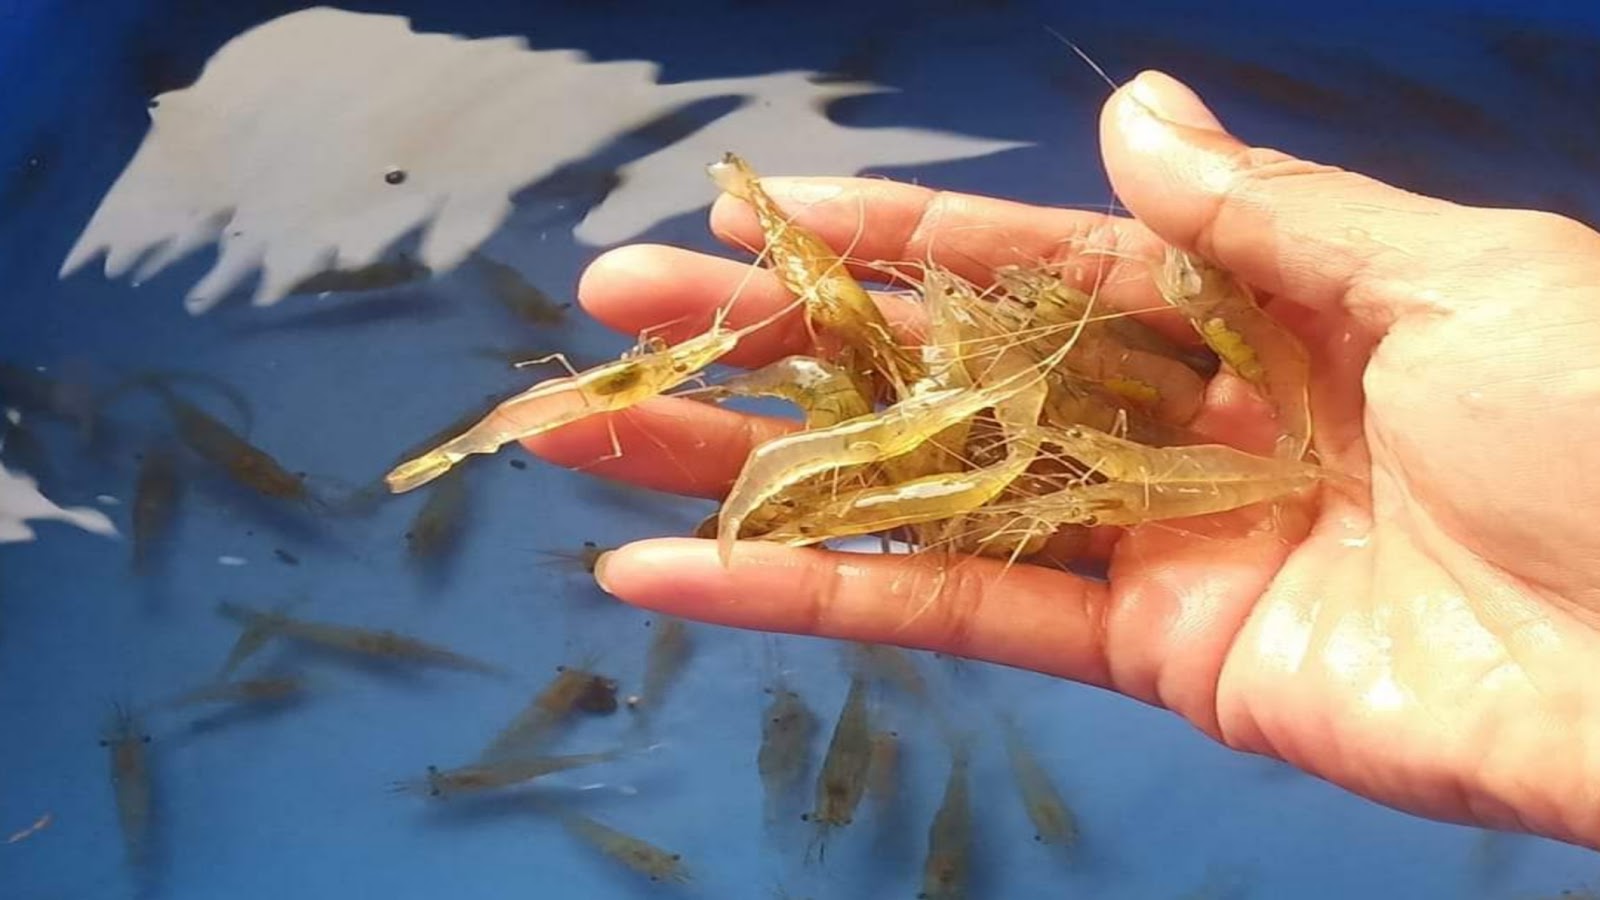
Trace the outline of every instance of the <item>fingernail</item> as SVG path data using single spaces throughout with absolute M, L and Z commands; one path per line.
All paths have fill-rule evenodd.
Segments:
M 599 555 L 595 560 L 593 570 L 593 576 L 596 583 L 602 590 L 611 593 L 611 591 L 605 580 L 605 569 L 614 551 L 607 550 Z
M 1171 77 L 1157 71 L 1147 71 L 1139 74 L 1132 83 L 1130 90 L 1132 97 L 1149 112 L 1162 119 L 1181 126 L 1210 131 L 1221 132 L 1225 130 L 1218 119 L 1191 89 Z
M 806 178 L 793 178 L 778 177 L 762 179 L 762 185 L 776 198 L 804 204 L 820 203 L 838 197 L 844 189 L 839 185 Z

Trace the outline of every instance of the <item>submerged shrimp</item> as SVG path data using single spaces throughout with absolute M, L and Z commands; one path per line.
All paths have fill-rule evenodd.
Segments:
M 627 834 L 574 811 L 565 810 L 560 813 L 561 820 L 569 831 L 629 868 L 646 876 L 653 882 L 689 883 L 691 879 L 678 854 L 670 852 L 645 841 Z
M 738 155 L 727 152 L 721 161 L 708 167 L 708 174 L 721 190 L 752 206 L 764 234 L 766 253 L 774 272 L 791 293 L 803 300 L 809 321 L 820 324 L 843 340 L 848 347 L 889 380 L 899 396 L 922 375 L 918 359 L 898 344 L 883 315 L 868 293 L 850 273 L 845 263 L 820 237 L 790 221 L 761 186 L 753 169 Z
M 99 744 L 109 750 L 110 774 L 128 862 L 135 867 L 146 862 L 152 803 L 151 780 L 146 748 L 150 739 L 132 712 L 119 705 L 114 707 L 108 728 Z
M 390 786 L 392 791 L 401 792 L 424 793 L 433 797 L 446 797 L 516 786 L 550 774 L 612 761 L 621 757 L 622 750 L 602 752 L 512 759 L 471 765 L 445 770 L 429 765 L 423 778 L 396 782 Z
M 908 695 L 920 699 L 926 697 L 927 685 L 914 659 L 907 651 L 892 645 L 852 642 L 853 654 L 857 668 L 878 681 L 891 684 Z
M 260 627 L 269 635 L 287 638 L 350 654 L 421 665 L 432 665 L 490 674 L 503 674 L 501 669 L 440 646 L 388 630 L 373 630 L 350 626 L 307 621 L 291 617 L 281 612 L 263 612 L 226 601 L 218 605 L 220 613 L 248 627 Z
M 463 472 L 456 470 L 440 479 L 413 519 L 405 535 L 409 551 L 413 558 L 421 560 L 439 557 L 449 550 L 458 536 L 464 523 L 468 494 Z
M 898 781 L 900 752 L 899 733 L 892 731 L 876 731 L 871 735 L 867 793 L 872 796 L 876 805 L 881 808 L 892 804 Z
M 532 437 L 597 414 L 625 410 L 685 382 L 734 348 L 743 337 L 776 321 L 787 309 L 736 331 L 723 328 L 722 321 L 727 309 L 720 309 L 709 331 L 669 347 L 650 341 L 639 352 L 574 375 L 542 382 L 498 404 L 490 413 L 463 432 L 431 450 L 394 468 L 386 476 L 385 481 L 392 493 L 408 492 L 439 477 L 472 454 L 493 454 L 508 443 Z M 549 398 L 571 394 L 578 405 L 553 415 L 529 415 Z
M 585 572 L 592 575 L 600 556 L 616 548 L 612 547 L 602 547 L 593 541 L 583 541 L 580 548 L 576 551 L 564 551 L 544 550 L 534 551 L 554 561 L 558 560 L 576 563 Z
M 185 693 L 168 702 L 167 706 L 177 708 L 210 703 L 274 703 L 292 700 L 302 694 L 308 686 L 304 678 L 290 675 L 216 682 Z
M 969 876 L 972 835 L 971 808 L 968 783 L 969 751 L 964 743 L 953 748 L 952 761 L 943 800 L 930 826 L 928 834 L 928 853 L 924 868 L 922 891 L 916 896 L 921 900 L 958 900 L 966 896 L 966 884 Z
M 132 565 L 135 572 L 143 572 L 155 546 L 164 535 L 173 517 L 179 491 L 179 484 L 175 458 L 165 447 L 155 447 L 146 451 L 137 474 L 131 510 L 131 523 L 133 551 Z
M 785 800 L 806 776 L 811 765 L 811 745 L 818 726 L 817 717 L 796 692 L 787 688 L 781 681 L 767 690 L 773 697 L 762 713 L 762 738 L 757 757 L 757 767 L 765 793 L 767 820 L 772 821 Z
M 288 500 L 303 500 L 309 497 L 302 476 L 291 473 L 271 456 L 244 439 L 221 421 L 181 398 L 167 386 L 156 382 L 151 385 L 164 401 L 181 440 L 195 453 L 221 469 L 238 483 L 270 498 Z
M 1168 247 L 1154 278 L 1163 297 L 1189 320 L 1208 346 L 1242 378 L 1254 386 L 1273 407 L 1280 429 L 1277 456 L 1297 460 L 1303 457 L 1312 437 L 1309 397 L 1309 358 L 1298 338 L 1260 308 L 1250 288 L 1219 267 L 1175 248 Z
M 1009 717 L 1002 717 L 1001 723 L 1005 747 L 1015 783 L 1029 817 L 1035 828 L 1035 840 L 1041 843 L 1071 848 L 1078 842 L 1079 832 L 1076 818 L 1042 766 L 1024 742 L 1020 730 Z
M 551 731 L 576 709 L 607 714 L 615 709 L 616 682 L 585 667 L 560 666 L 554 679 L 525 706 L 511 722 L 494 737 L 479 756 L 480 761 L 488 762 L 506 759 L 530 752 L 549 736 Z M 609 704 L 593 705 L 598 690 L 600 697 L 609 698 Z
M 854 677 L 831 738 L 817 785 L 815 809 L 805 818 L 817 826 L 819 839 L 830 829 L 848 826 L 852 821 L 866 788 L 872 755 L 870 722 L 867 701 L 867 687 L 864 678 Z
M 516 268 L 489 258 L 479 253 L 473 253 L 471 259 L 481 270 L 490 293 L 503 306 L 514 315 L 534 325 L 558 325 L 564 322 L 569 304 L 558 304 L 549 295 L 526 279 Z
M 669 616 L 660 616 L 657 620 L 657 628 L 647 651 L 645 672 L 641 694 L 630 707 L 652 713 L 661 703 L 669 686 L 675 681 L 690 658 L 692 647 L 687 626 L 683 620 Z

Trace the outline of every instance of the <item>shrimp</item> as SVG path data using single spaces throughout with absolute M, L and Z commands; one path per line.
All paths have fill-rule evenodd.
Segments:
M 238 483 L 270 498 L 285 500 L 303 500 L 309 497 L 302 476 L 290 473 L 271 456 L 247 441 L 222 422 L 179 396 L 168 387 L 159 383 L 151 384 L 164 401 L 173 420 L 179 437 L 193 452 L 221 469 Z
M 1076 818 L 1040 763 L 1024 743 L 1020 730 L 1007 715 L 1001 721 L 1005 747 L 1015 783 L 1029 817 L 1035 828 L 1035 840 L 1041 843 L 1071 848 L 1078 842 L 1079 832 Z
M 135 572 L 143 571 L 149 560 L 153 547 L 165 533 L 172 520 L 179 492 L 179 484 L 175 459 L 165 447 L 157 447 L 146 451 L 137 475 L 131 509 L 133 554 L 132 565 Z
M 1049 390 L 1043 379 L 1026 384 L 1021 390 L 994 403 L 994 415 L 1004 434 L 1004 457 L 992 464 L 956 473 L 938 472 L 895 484 L 861 490 L 810 510 L 763 538 L 790 543 L 804 543 L 823 538 L 886 531 L 896 527 L 950 519 L 974 510 L 994 499 L 1033 464 L 1040 444 L 1030 431 L 1037 423 Z M 1019 353 L 1006 353 L 995 359 L 994 370 L 1022 377 L 1034 371 Z
M 393 260 L 380 260 L 365 266 L 351 269 L 328 269 L 309 276 L 289 288 L 288 295 L 314 295 L 319 294 L 375 291 L 398 286 L 430 277 L 433 270 L 403 254 Z
M 218 681 L 185 693 L 168 702 L 167 706 L 174 708 L 213 703 L 279 703 L 293 700 L 304 692 L 307 686 L 305 680 L 298 676 L 276 676 L 232 681 Z
M 1189 320 L 1205 342 L 1234 372 L 1257 389 L 1273 408 L 1280 432 L 1276 456 L 1297 461 L 1304 456 L 1313 435 L 1309 398 L 1309 359 L 1305 348 L 1295 336 L 1260 308 L 1250 288 L 1219 267 L 1170 246 L 1155 273 L 1156 286 L 1163 297 Z
M 602 547 L 593 541 L 583 541 L 579 550 L 575 551 L 564 551 L 542 550 L 536 552 L 553 560 L 560 560 L 575 563 L 581 567 L 584 572 L 592 575 L 599 559 L 604 553 L 612 551 L 615 547 Z
M 902 649 L 891 645 L 852 642 L 853 654 L 858 668 L 878 681 L 892 684 L 908 695 L 921 699 L 926 697 L 927 685 L 912 656 Z
M 99 744 L 110 753 L 110 774 L 128 862 L 135 867 L 142 866 L 147 860 L 152 802 L 151 776 L 146 747 L 151 741 L 134 714 L 118 704 L 113 709 L 111 721 Z
M 226 682 L 244 661 L 259 651 L 275 634 L 272 624 L 275 620 L 273 614 L 268 614 L 244 623 L 216 677 L 217 682 Z
M 1069 341 L 1037 367 L 1028 367 L 978 389 L 934 388 L 919 392 L 873 416 L 860 417 L 829 428 L 806 431 L 771 439 L 757 447 L 750 455 L 719 511 L 718 552 L 723 565 L 728 565 L 744 519 L 761 504 L 780 493 L 786 487 L 810 477 L 853 464 L 862 464 L 895 457 L 913 450 L 933 436 L 987 408 L 1001 404 L 1041 383 L 1040 371 L 1047 371 L 1062 360 L 1073 345 Z M 970 493 L 982 493 L 981 486 Z
M 592 706 L 598 685 L 600 693 L 612 697 L 608 712 L 614 711 L 616 682 L 585 667 L 560 666 L 554 679 L 524 707 L 512 721 L 494 737 L 479 756 L 480 761 L 489 762 L 511 758 L 537 747 L 555 726 L 561 723 L 576 709 L 587 709 L 583 705 L 587 700 Z
M 818 236 L 790 221 L 760 185 L 758 177 L 745 160 L 730 152 L 706 170 L 719 189 L 752 206 L 764 234 L 768 259 L 777 276 L 794 296 L 804 299 L 807 318 L 837 335 L 848 347 L 891 383 L 899 396 L 922 375 L 920 361 L 897 342 L 883 315 L 868 293 L 850 273 L 844 261 Z
M 410 554 L 420 560 L 438 557 L 447 551 L 454 543 L 462 528 L 467 502 L 467 491 L 463 473 L 457 470 L 438 480 L 429 497 L 413 519 L 405 535 Z
M 675 394 L 682 397 L 702 397 L 715 400 L 733 396 L 774 397 L 792 402 L 803 411 L 807 429 L 823 428 L 870 413 L 872 406 L 869 395 L 849 370 L 807 356 L 790 356 L 753 371 L 726 380 L 716 385 Z
M 631 869 L 646 876 L 653 882 L 689 883 L 691 878 L 678 853 L 673 853 L 570 810 L 564 810 L 558 815 L 569 832 L 586 841 L 601 851 Z
M 1163 448 L 1147 447 L 1078 425 L 1064 429 L 1038 428 L 1044 443 L 1059 447 L 1065 455 L 1081 462 L 1090 473 L 1113 480 L 1048 493 L 991 510 L 1020 513 L 1053 522 L 1092 525 L 1132 525 L 1153 520 L 1190 517 L 1231 510 L 1291 494 L 1338 475 L 1318 466 L 1282 458 L 1260 457 L 1222 445 L 1200 445 Z
M 970 764 L 970 751 L 963 742 L 953 749 L 951 766 L 942 803 L 931 824 L 928 833 L 928 853 L 924 867 L 923 888 L 917 896 L 920 900 L 959 900 L 966 895 L 966 884 L 969 876 L 972 829 L 968 771 Z
M 877 731 L 871 734 L 867 792 L 879 808 L 887 806 L 892 802 L 896 789 L 899 769 L 900 743 L 898 733 L 893 731 Z
M 565 321 L 570 304 L 558 304 L 546 293 L 531 283 L 515 268 L 475 252 L 470 258 L 482 271 L 486 285 L 494 298 L 509 311 L 526 322 L 536 325 L 559 325 Z
M 630 699 L 630 707 L 647 713 L 652 712 L 661 704 L 667 689 L 677 678 L 688 661 L 692 651 L 692 645 L 686 623 L 681 619 L 660 615 L 654 636 L 647 651 L 645 672 L 641 696 Z
M 811 745 L 818 726 L 817 717 L 798 694 L 780 682 L 766 690 L 773 697 L 762 713 L 762 738 L 757 757 L 757 769 L 763 784 L 768 821 L 774 820 L 778 808 L 808 772 L 811 764 Z
M 596 414 L 625 410 L 685 382 L 731 350 L 745 336 L 776 321 L 787 309 L 738 330 L 728 330 L 722 326 L 726 308 L 719 310 L 710 330 L 668 348 L 654 341 L 643 343 L 638 352 L 574 375 L 542 382 L 500 403 L 482 419 L 453 438 L 389 471 L 384 480 L 392 493 L 404 493 L 436 479 L 472 454 L 493 454 L 507 443 L 532 437 Z M 579 402 L 576 406 L 550 416 L 528 415 L 550 398 L 570 394 Z
M 373 630 L 350 626 L 306 621 L 278 612 L 265 613 L 229 602 L 222 602 L 218 612 L 248 627 L 259 626 L 272 635 L 312 644 L 334 651 L 398 662 L 446 667 L 488 674 L 504 674 L 502 669 L 445 648 L 388 630 Z
M 613 761 L 623 756 L 621 750 L 590 753 L 522 758 L 471 765 L 445 770 L 429 765 L 423 778 L 396 782 L 389 789 L 395 792 L 424 793 L 432 797 L 445 797 L 515 786 L 551 774 Z
M 871 762 L 871 735 L 865 679 L 854 677 L 833 732 L 817 785 L 815 809 L 805 817 L 817 826 L 819 840 L 831 829 L 849 825 L 864 794 Z

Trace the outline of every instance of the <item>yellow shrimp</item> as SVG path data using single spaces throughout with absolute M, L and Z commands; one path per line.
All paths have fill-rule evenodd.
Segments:
M 1254 386 L 1273 407 L 1280 432 L 1276 456 L 1300 460 L 1311 442 L 1312 428 L 1308 391 L 1309 359 L 1301 341 L 1258 306 L 1250 288 L 1219 267 L 1170 246 L 1154 276 L 1160 294 L 1189 320 L 1208 346 L 1242 378 Z
M 561 820 L 569 831 L 629 868 L 647 877 L 653 882 L 690 883 L 691 877 L 678 855 L 573 811 L 565 810 L 560 813 Z
M 770 324 L 790 311 L 788 307 L 743 329 L 727 330 L 722 327 L 727 308 L 720 309 L 709 331 L 667 348 L 658 342 L 643 342 L 636 352 L 614 361 L 571 376 L 545 381 L 502 402 L 476 424 L 437 447 L 393 469 L 384 479 L 392 493 L 405 493 L 439 477 L 472 454 L 492 454 L 510 442 L 538 435 L 596 414 L 624 410 L 681 384 L 734 348 L 743 337 Z M 535 410 L 548 398 L 572 393 L 580 402 L 578 406 L 553 415 L 528 415 L 530 407 Z
M 343 625 L 308 621 L 291 617 L 281 612 L 263 612 L 225 601 L 218 606 L 219 613 L 244 625 L 246 629 L 260 629 L 267 634 L 311 644 L 335 651 L 403 663 L 438 666 L 495 675 L 503 673 L 499 668 L 448 649 L 388 630 L 375 630 Z
M 1039 427 L 1036 434 L 1045 444 L 1060 448 L 1063 454 L 1081 463 L 1087 475 L 1102 476 L 1111 480 L 1067 488 L 991 509 L 1022 514 L 1050 522 L 1092 525 L 1132 525 L 1155 520 L 1188 517 L 1226 511 L 1285 496 L 1334 476 L 1328 470 L 1294 460 L 1257 456 L 1218 444 L 1161 448 L 1146 447 L 1080 426 L 1063 429 Z
M 764 538 L 789 543 L 808 543 L 818 539 L 884 531 L 895 527 L 944 520 L 974 510 L 997 497 L 1033 463 L 1039 444 L 1030 432 L 1037 423 L 1048 391 L 1044 381 L 1036 378 L 1012 395 L 994 402 L 994 413 L 1005 435 L 1005 457 L 994 464 L 956 473 L 938 472 L 895 484 L 862 490 L 811 510 L 802 517 L 787 522 Z M 1035 370 L 1014 352 L 997 360 L 995 367 L 1016 377 L 1032 374 Z
M 751 205 L 763 230 L 768 258 L 777 276 L 794 295 L 804 300 L 808 319 L 833 332 L 895 387 L 899 396 L 922 375 L 917 358 L 898 344 L 884 317 L 868 293 L 850 273 L 843 260 L 818 236 L 792 222 L 759 184 L 758 176 L 740 156 L 727 152 L 721 161 L 708 167 L 708 174 L 721 190 Z
M 429 765 L 423 778 L 396 782 L 389 788 L 394 792 L 424 793 L 433 797 L 443 797 L 492 790 L 519 785 L 553 773 L 614 761 L 622 756 L 622 750 L 554 756 L 538 756 L 475 764 L 443 770 Z
M 917 448 L 933 436 L 983 410 L 1003 403 L 1041 383 L 1041 373 L 1059 364 L 1073 345 L 1068 341 L 1038 367 L 1028 367 L 984 387 L 968 390 L 959 388 L 931 389 L 915 394 L 875 415 L 847 421 L 831 428 L 802 432 L 772 439 L 754 449 L 719 512 L 718 554 L 724 565 L 730 563 L 733 544 L 739 536 L 743 521 L 760 505 L 789 486 L 815 475 L 848 466 L 893 458 Z

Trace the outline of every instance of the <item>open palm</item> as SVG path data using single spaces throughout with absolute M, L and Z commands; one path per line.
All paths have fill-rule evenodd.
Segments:
M 1275 756 L 1369 797 L 1423 815 L 1528 831 L 1600 847 L 1600 516 L 1600 276 L 1600 234 L 1554 215 L 1460 207 L 1236 142 L 1185 87 L 1147 72 L 1108 101 L 1101 136 L 1112 183 L 1138 222 L 859 179 L 767 179 L 768 189 L 798 220 L 859 259 L 934 259 L 977 281 L 996 265 L 1038 259 L 1100 260 L 1104 302 L 1131 311 L 1160 305 L 1142 265 L 1167 241 L 1213 259 L 1251 283 L 1311 350 L 1317 457 L 1361 482 L 1292 504 L 1135 528 L 1095 542 L 1110 558 L 1106 584 L 1045 567 L 868 556 L 743 543 L 726 570 L 709 542 L 673 538 L 636 543 L 607 556 L 600 574 L 608 591 L 639 605 L 737 626 L 896 643 L 990 660 L 1096 684 L 1175 711 L 1229 746 Z M 528 443 L 553 461 L 582 466 L 610 453 L 613 428 L 624 453 L 590 470 L 653 487 L 713 498 L 726 490 L 752 445 L 790 426 L 686 401 L 659 400 L 609 422 L 582 423 Z M 703 330 L 714 308 L 738 293 L 730 324 L 756 320 L 788 302 L 776 280 L 750 277 L 746 265 L 661 246 L 615 250 L 592 265 L 579 292 L 590 312 L 625 333 L 673 321 L 668 340 Z M 1260 402 L 1228 375 L 1216 378 L 1194 427 L 1220 440 L 1256 449 L 1271 438 Z M 813 348 L 798 316 L 749 338 L 728 361 L 749 366 Z M 724 199 L 713 212 L 713 228 L 733 243 L 759 244 L 760 233 L 745 209 Z M 1146 312 L 1152 326 L 1178 330 L 1181 322 Z

